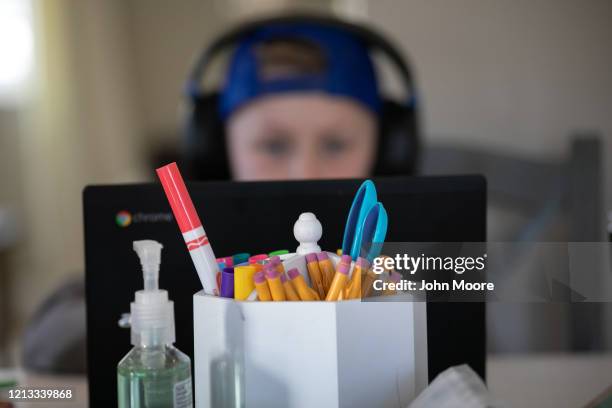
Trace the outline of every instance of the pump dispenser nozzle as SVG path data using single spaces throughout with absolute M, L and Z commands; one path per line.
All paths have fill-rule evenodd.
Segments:
M 138 254 L 143 271 L 144 285 L 144 291 L 158 290 L 158 283 L 159 267 L 161 260 L 161 250 L 164 246 L 155 240 L 141 240 L 139 241 L 133 241 L 133 250 Z
M 175 340 L 174 315 L 173 302 L 169 300 L 167 291 L 158 289 L 158 282 L 162 244 L 153 240 L 133 241 L 133 249 L 139 256 L 142 269 L 144 284 L 144 290 L 135 292 L 135 301 L 131 303 L 131 334 L 132 344 L 146 346 L 172 344 Z

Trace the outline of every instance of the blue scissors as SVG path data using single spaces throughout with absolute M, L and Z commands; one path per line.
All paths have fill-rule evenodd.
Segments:
M 350 255 L 352 259 L 356 259 L 361 256 L 367 259 L 371 262 L 379 254 L 386 235 L 388 223 L 388 219 L 386 211 L 381 203 L 377 201 L 376 189 L 374 183 L 370 180 L 366 180 L 361 185 L 356 194 L 351 207 L 344 233 L 342 248 L 342 253 Z

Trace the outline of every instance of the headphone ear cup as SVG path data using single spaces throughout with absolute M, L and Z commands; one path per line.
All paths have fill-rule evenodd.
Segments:
M 381 111 L 379 115 L 379 140 L 377 156 L 374 171 L 374 175 L 411 175 L 417 173 L 420 146 L 419 139 L 419 128 L 417 115 L 414 106 L 408 107 L 390 100 L 384 100 Z
M 194 97 L 192 101 L 192 108 L 185 126 L 185 136 L 181 154 L 181 166 L 187 178 L 194 180 L 225 180 L 230 178 L 230 174 L 226 146 L 224 125 L 218 115 L 218 93 L 212 93 Z

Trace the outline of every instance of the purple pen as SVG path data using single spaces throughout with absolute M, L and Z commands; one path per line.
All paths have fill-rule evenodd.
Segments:
M 231 267 L 223 268 L 221 275 L 221 283 L 220 296 L 228 298 L 234 298 L 234 269 Z

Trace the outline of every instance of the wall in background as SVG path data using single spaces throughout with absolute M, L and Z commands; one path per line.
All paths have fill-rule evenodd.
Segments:
M 382 28 L 407 51 L 415 65 L 425 107 L 428 129 L 433 138 L 478 144 L 505 151 L 531 155 L 561 154 L 565 151 L 567 134 L 578 129 L 598 129 L 612 136 L 612 117 L 609 110 L 612 105 L 612 55 L 609 51 L 612 47 L 612 3 L 605 0 L 580 1 L 572 0 L 513 1 L 495 0 L 468 0 L 460 1 L 426 0 L 394 1 L 385 0 L 369 2 L 368 13 L 373 23 Z
M 83 235 L 81 193 L 87 184 L 137 181 L 144 179 L 138 116 L 133 104 L 135 95 L 132 87 L 129 45 L 125 40 L 125 12 L 123 2 L 118 0 L 101 1 L 55 0 L 51 2 L 35 2 L 36 61 L 28 100 L 16 112 L 19 124 L 17 131 L 8 135 L 14 148 L 11 154 L 18 166 L 11 176 L 20 189 L 14 190 L 21 215 L 20 221 L 23 231 L 20 244 L 11 254 L 10 286 L 12 327 L 18 334 L 42 300 L 69 276 L 80 277 L 83 273 Z M 6 180 L 1 180 L 3 188 L 8 185 Z

